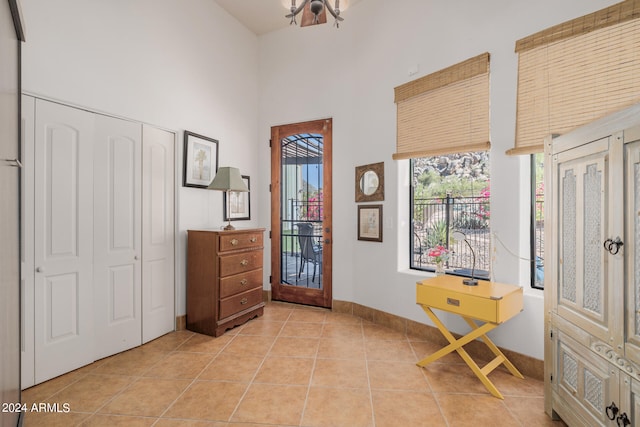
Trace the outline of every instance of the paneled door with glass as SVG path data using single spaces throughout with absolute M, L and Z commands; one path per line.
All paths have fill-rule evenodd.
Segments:
M 271 287 L 272 299 L 323 307 L 331 307 L 331 255 L 332 251 L 331 194 L 331 171 L 332 119 L 325 119 L 315 121 L 272 127 L 271 150 L 272 161 L 271 190 L 271 237 L 272 259 Z

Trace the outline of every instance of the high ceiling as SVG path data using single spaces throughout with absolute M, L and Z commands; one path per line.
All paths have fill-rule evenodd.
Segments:
M 219 5 L 257 35 L 259 35 L 284 28 L 289 25 L 289 19 L 284 17 L 289 13 L 288 8 L 283 5 L 286 4 L 291 5 L 290 0 L 215 0 Z M 361 0 L 351 0 L 347 3 L 351 6 Z M 341 9 L 344 10 L 346 1 L 341 0 Z M 301 0 L 297 0 L 297 5 L 301 4 Z M 331 16 L 329 22 L 333 22 Z M 345 22 L 347 17 L 345 14 Z

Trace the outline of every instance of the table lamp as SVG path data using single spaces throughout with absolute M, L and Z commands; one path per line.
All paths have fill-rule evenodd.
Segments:
M 468 246 L 471 251 L 473 259 L 472 270 L 470 279 L 464 279 L 462 284 L 469 286 L 478 286 L 478 280 L 474 278 L 476 259 L 475 253 L 472 247 L 468 241 L 465 234 L 460 231 L 455 230 L 452 234 L 452 238 L 456 241 L 464 241 Z
M 224 227 L 224 230 L 235 230 L 235 227 L 231 225 L 231 214 L 229 205 L 231 199 L 228 193 L 232 191 L 239 192 L 248 192 L 249 190 L 242 179 L 239 169 L 234 167 L 219 167 L 214 179 L 207 188 L 211 190 L 215 190 L 224 191 L 226 194 L 228 225 Z

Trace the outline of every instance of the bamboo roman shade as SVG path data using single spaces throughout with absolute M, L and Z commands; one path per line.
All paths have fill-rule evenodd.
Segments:
M 396 160 L 470 151 L 489 150 L 489 54 L 485 53 L 478 56 L 395 88 L 395 102 L 397 106 L 397 151 L 392 157 Z
M 514 149 L 508 150 L 506 154 L 529 154 L 543 151 L 543 141 L 549 134 L 561 134 L 640 101 L 640 18 L 640 0 L 628 0 L 589 15 L 558 25 L 516 42 L 516 51 L 519 55 L 516 143 Z

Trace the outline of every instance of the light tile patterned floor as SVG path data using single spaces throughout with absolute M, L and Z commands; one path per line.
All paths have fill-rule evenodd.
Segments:
M 413 338 L 351 316 L 294 305 L 272 303 L 265 306 L 265 315 L 215 338 L 184 331 L 171 333 L 143 346 L 102 360 L 24 391 L 22 400 L 27 403 L 67 403 L 70 409 L 68 413 L 27 413 L 24 426 L 150 426 L 165 427 L 188 426 L 236 427 L 279 426 L 342 426 L 346 427 L 465 426 L 564 426 L 562 422 L 552 422 L 543 412 L 543 383 L 532 379 L 519 380 L 500 368 L 489 376 L 505 396 L 504 401 L 491 396 L 457 355 L 450 355 L 424 368 L 416 367 L 415 362 L 439 348 L 435 344 Z

